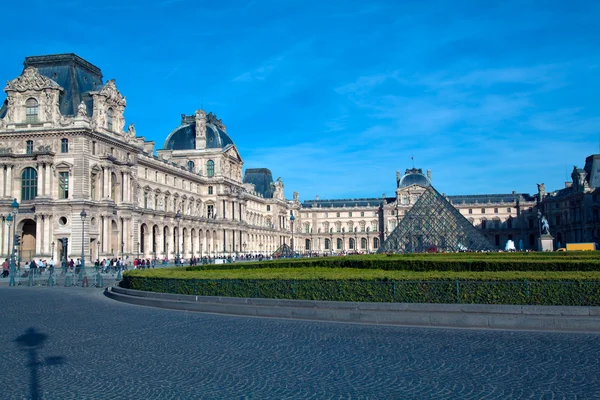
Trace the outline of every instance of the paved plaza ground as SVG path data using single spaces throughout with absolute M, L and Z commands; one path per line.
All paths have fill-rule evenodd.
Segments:
M 600 335 L 555 333 L 410 328 L 237 317 L 157 309 L 121 303 L 104 297 L 102 289 L 70 287 L 0 287 L 0 335 L 2 346 L 0 351 L 2 386 L 0 398 L 89 399 L 211 399 L 247 398 L 267 399 L 330 398 L 434 399 L 452 398 L 598 398 L 600 391 Z

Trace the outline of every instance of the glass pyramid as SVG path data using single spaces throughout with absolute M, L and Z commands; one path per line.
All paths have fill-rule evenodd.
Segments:
M 434 252 L 481 251 L 491 251 L 496 249 L 482 233 L 476 228 L 433 187 L 429 186 L 380 247 L 377 253 L 411 253 Z
M 294 252 L 292 250 L 290 246 L 285 243 L 279 247 L 273 254 L 274 259 L 275 258 L 291 258 L 294 256 Z

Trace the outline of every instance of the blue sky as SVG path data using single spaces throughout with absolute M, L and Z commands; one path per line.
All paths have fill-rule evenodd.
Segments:
M 287 198 L 298 190 L 301 199 L 390 196 L 395 191 L 395 171 L 412 167 L 411 155 L 417 167 L 432 170 L 433 184 L 439 191 L 454 194 L 536 192 L 536 183 L 545 182 L 548 190 L 560 189 L 574 165 L 582 167 L 586 156 L 600 152 L 600 1 L 367 1 L 185 1 L 33 1 L 4 4 L 3 23 L 4 35 L 0 76 L 8 81 L 21 73 L 24 56 L 74 52 L 101 68 L 106 79 L 115 78 L 119 89 L 127 98 L 126 123 L 135 122 L 138 134 L 156 142 L 159 149 L 169 132 L 179 125 L 181 113 L 192 114 L 198 107 L 213 112 L 224 121 L 248 168 L 266 167 L 285 181 Z

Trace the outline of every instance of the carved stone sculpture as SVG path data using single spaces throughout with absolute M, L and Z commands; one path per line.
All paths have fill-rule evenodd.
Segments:
M 127 136 L 134 138 L 136 135 L 136 131 L 135 126 L 133 123 L 129 125 L 127 131 Z
M 80 117 L 88 117 L 87 108 L 84 102 L 85 101 L 81 101 L 78 106 L 77 112 L 77 116 Z

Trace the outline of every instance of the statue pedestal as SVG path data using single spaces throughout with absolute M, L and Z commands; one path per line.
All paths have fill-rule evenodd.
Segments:
M 554 251 L 553 237 L 552 236 L 548 234 L 544 234 L 539 238 L 538 247 L 538 251 L 545 251 L 543 252 L 550 251 Z

